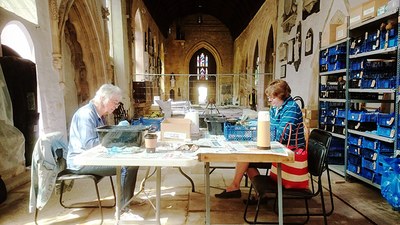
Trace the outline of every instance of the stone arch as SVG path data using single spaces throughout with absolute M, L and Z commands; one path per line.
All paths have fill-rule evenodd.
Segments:
M 87 89 L 88 96 L 93 96 L 98 87 L 103 83 L 112 83 L 115 81 L 111 70 L 109 70 L 110 66 L 109 59 L 107 38 L 103 29 L 103 18 L 97 10 L 99 2 L 95 1 L 82 1 L 66 0 L 61 2 L 59 10 L 59 16 L 60 20 L 58 24 L 61 40 L 67 42 L 72 41 L 73 45 L 80 46 L 82 50 L 81 53 L 76 54 L 72 50 L 71 53 L 75 59 L 72 63 L 74 63 L 74 70 L 75 74 L 68 77 L 70 79 L 74 79 L 75 81 L 84 77 L 86 81 L 80 80 L 84 83 L 87 83 L 87 87 L 82 86 L 80 87 L 77 86 L 77 90 Z M 66 33 L 70 32 L 73 30 L 79 30 L 76 34 L 76 40 L 66 40 L 64 39 L 72 36 L 70 35 L 66 36 Z M 69 28 L 65 27 L 70 23 Z M 78 104 L 82 104 L 84 102 L 78 102 Z M 76 81 L 76 85 L 80 85 Z M 62 50 L 63 54 L 66 51 Z M 85 101 L 85 99 L 80 100 Z
M 145 69 L 145 65 L 144 58 L 145 60 L 144 53 L 144 32 L 142 20 L 141 13 L 140 9 L 138 8 L 135 13 L 134 22 L 135 45 L 135 70 L 136 76 L 133 78 L 137 81 L 145 80 L 144 79 Z M 137 74 L 141 74 L 142 75 L 137 75 Z
M 214 57 L 216 61 L 216 73 L 218 74 L 219 71 L 222 66 L 222 62 L 221 57 L 217 50 L 214 46 L 209 43 L 205 41 L 201 41 L 194 45 L 192 47 L 187 53 L 185 57 L 184 63 L 186 72 L 189 73 L 189 64 L 190 60 L 195 52 L 197 52 L 199 49 L 204 48 L 208 50 Z

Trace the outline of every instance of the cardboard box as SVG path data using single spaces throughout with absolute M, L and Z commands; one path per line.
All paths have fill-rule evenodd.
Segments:
M 304 122 L 308 129 L 309 128 L 317 128 L 318 126 L 318 119 L 313 120 L 306 118 L 304 121 Z
M 377 15 L 377 12 L 378 8 L 382 6 L 387 4 L 387 0 L 373 0 L 362 4 L 362 21 L 364 21 L 373 18 Z
M 340 25 L 341 24 L 330 24 L 324 31 L 322 34 L 321 39 L 321 47 L 324 47 L 329 45 L 335 42 L 336 40 L 336 27 Z
M 190 119 L 178 118 L 166 118 L 161 124 L 161 140 L 181 140 L 190 139 L 191 137 L 191 121 Z
M 362 19 L 363 10 L 363 6 L 361 5 L 358 6 L 350 9 L 350 26 L 358 23 L 361 23 Z
M 319 111 L 315 109 L 316 110 L 306 109 L 306 118 L 312 120 L 318 120 L 318 115 Z
M 337 41 L 341 40 L 347 37 L 347 24 L 343 24 L 336 27 L 336 39 L 335 37 L 336 41 Z

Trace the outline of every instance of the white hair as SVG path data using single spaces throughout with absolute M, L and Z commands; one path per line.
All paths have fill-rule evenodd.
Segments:
M 104 102 L 109 100 L 114 97 L 118 99 L 120 102 L 122 99 L 122 90 L 117 86 L 110 84 L 103 84 L 98 90 L 94 98 L 94 101 L 99 102 Z

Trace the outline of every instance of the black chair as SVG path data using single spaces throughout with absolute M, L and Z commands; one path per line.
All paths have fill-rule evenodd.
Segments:
M 101 213 L 101 225 L 103 222 L 103 208 L 113 208 L 116 204 L 116 196 L 112 176 L 109 176 L 114 197 L 114 201 L 112 205 L 102 205 L 98 185 L 103 176 L 99 176 L 90 174 L 74 174 L 73 171 L 66 169 L 66 161 L 63 156 L 67 148 L 67 146 L 62 139 L 62 135 L 59 131 L 41 136 L 36 143 L 32 158 L 32 163 L 31 184 L 31 195 L 34 195 L 36 200 L 38 194 L 41 190 L 42 186 L 37 184 L 38 179 L 46 180 L 47 179 L 53 182 L 53 178 L 49 179 L 45 176 L 42 178 L 40 172 L 36 171 L 39 167 L 47 168 L 45 174 L 51 172 L 54 176 L 54 182 L 45 188 L 55 187 L 58 182 L 60 185 L 60 194 L 59 203 L 65 208 L 99 208 Z M 94 183 L 97 196 L 97 204 L 86 205 L 83 203 L 78 203 L 66 205 L 63 200 L 63 196 L 65 191 L 66 181 L 72 181 L 79 180 L 82 179 L 91 179 Z M 35 204 L 35 214 L 34 221 L 37 225 L 37 221 L 39 209 L 37 204 Z M 45 161 L 50 160 L 52 158 L 54 166 Z M 73 188 L 73 183 L 70 183 L 69 188 Z M 49 190 L 51 194 L 54 190 L 53 189 Z
M 305 203 L 306 213 L 284 214 L 284 216 L 307 216 L 306 220 L 299 224 L 304 224 L 308 222 L 310 216 L 324 216 L 324 223 L 327 224 L 327 216 L 331 215 L 333 211 L 333 200 L 330 183 L 328 179 L 332 206 L 331 210 L 327 212 L 325 204 L 325 200 L 323 195 L 322 176 L 323 172 L 327 171 L 327 159 L 328 151 L 332 137 L 330 133 L 318 129 L 314 129 L 309 136 L 308 147 L 308 167 L 310 178 L 311 188 L 307 189 L 287 189 L 283 188 L 283 194 L 284 198 L 304 199 Z M 268 176 L 260 175 L 254 178 L 249 191 L 248 202 L 250 199 L 253 187 L 258 196 L 258 200 L 254 220 L 251 222 L 247 219 L 248 203 L 246 204 L 244 215 L 244 220 L 249 223 L 256 224 L 275 224 L 277 221 L 262 221 L 264 222 L 257 221 L 261 200 L 266 197 L 268 193 L 272 193 L 277 194 L 277 183 Z M 309 210 L 308 200 L 319 196 L 321 199 L 321 205 L 322 213 L 310 213 Z M 316 187 L 314 187 L 314 177 L 316 177 Z M 276 208 L 276 197 L 275 200 L 275 204 L 274 208 Z
M 103 208 L 111 208 L 115 207 L 116 203 L 116 195 L 114 186 L 112 178 L 112 176 L 109 176 L 110 181 L 112 190 L 113 192 L 114 200 L 112 205 L 102 205 L 98 185 L 98 183 L 105 177 L 96 175 L 88 174 L 75 174 L 73 171 L 66 169 L 64 170 L 58 174 L 57 181 L 60 181 L 60 196 L 59 201 L 61 205 L 65 208 L 99 208 L 101 216 L 101 225 L 103 222 Z M 85 205 L 82 203 L 75 203 L 67 205 L 64 203 L 63 198 L 64 191 L 65 185 L 65 181 L 70 181 L 81 180 L 84 179 L 90 179 L 93 181 L 96 192 L 97 198 L 97 205 L 91 204 L 93 205 Z

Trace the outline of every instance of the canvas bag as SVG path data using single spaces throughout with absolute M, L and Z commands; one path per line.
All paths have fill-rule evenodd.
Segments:
M 308 189 L 309 185 L 308 166 L 307 160 L 308 154 L 307 149 L 308 135 L 308 131 L 304 123 L 299 123 L 297 126 L 288 123 L 285 127 L 281 136 L 280 142 L 282 142 L 284 136 L 287 128 L 289 129 L 289 135 L 287 147 L 294 152 L 295 162 L 291 163 L 281 163 L 282 179 L 282 184 L 284 188 L 291 189 Z M 298 133 L 301 128 L 304 128 L 305 147 L 298 147 Z M 270 172 L 270 176 L 273 180 L 277 181 L 277 163 L 273 163 Z M 295 146 L 290 146 L 290 140 L 292 136 L 292 131 L 296 132 L 295 139 L 296 137 Z M 295 126 L 295 130 L 292 128 Z

